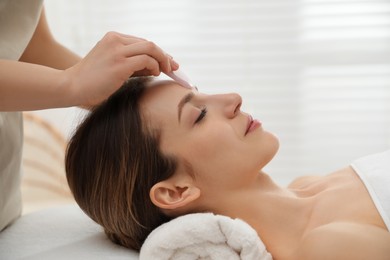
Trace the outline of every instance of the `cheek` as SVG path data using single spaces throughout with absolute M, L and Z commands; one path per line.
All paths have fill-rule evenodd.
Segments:
M 194 166 L 194 169 L 200 172 L 205 171 L 211 171 L 215 172 L 226 171 L 226 167 L 231 168 L 230 164 L 238 165 L 234 162 L 238 162 L 243 161 L 238 157 L 244 154 L 243 143 L 237 136 L 232 129 L 226 128 L 221 132 L 218 127 L 214 126 L 206 129 L 201 129 L 205 131 L 194 132 L 188 140 L 186 147 L 182 151 L 182 153 L 187 160 Z
M 215 156 L 226 150 L 226 149 L 231 150 L 237 145 L 237 138 L 231 130 L 225 127 L 224 129 L 218 125 L 210 126 L 210 127 L 206 126 L 199 131 L 194 131 L 188 138 L 194 154 L 198 155 L 202 155 L 206 157 L 210 158 L 211 155 Z

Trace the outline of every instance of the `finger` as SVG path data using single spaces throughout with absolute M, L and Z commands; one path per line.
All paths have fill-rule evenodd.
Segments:
M 129 45 L 128 44 L 125 48 L 125 56 L 129 57 L 130 56 L 134 56 L 144 54 L 146 54 L 152 57 L 157 60 L 160 65 L 162 71 L 167 71 L 167 72 L 171 71 L 171 65 L 170 67 L 169 57 L 162 50 L 162 49 L 152 42 L 148 41 L 141 41 L 143 42 L 139 42 Z
M 121 43 L 125 45 L 134 44 L 132 43 L 141 42 L 145 42 L 149 41 L 147 40 L 146 39 L 130 35 L 120 34 L 119 35 L 121 39 Z
M 130 51 L 133 47 L 135 48 L 140 46 L 133 46 L 137 43 L 143 46 L 139 50 L 134 49 L 134 52 L 130 53 L 125 53 L 125 56 L 132 56 L 140 54 L 146 52 L 153 57 L 157 59 L 160 65 L 162 71 L 167 72 L 171 72 L 172 70 L 176 70 L 180 67 L 177 62 L 173 60 L 172 56 L 166 53 L 154 43 L 138 37 L 124 34 L 116 32 L 109 32 L 103 37 L 103 42 L 108 42 L 108 44 L 118 43 L 118 42 L 126 46 L 126 48 L 130 48 Z
M 164 52 L 163 53 L 162 49 L 152 42 L 139 42 L 135 43 L 125 46 L 124 51 L 124 56 L 129 57 L 146 54 L 153 58 L 159 63 L 162 72 L 168 72 L 172 71 L 170 59 L 168 55 Z
M 140 55 L 129 57 L 127 60 L 128 67 L 128 71 L 132 74 L 143 71 L 142 72 L 144 77 L 145 76 L 152 75 L 157 77 L 160 73 L 160 67 L 158 62 L 153 58 L 147 55 L 143 54 L 144 55 Z
M 146 42 L 146 40 L 135 36 L 127 35 L 116 32 L 107 32 L 101 40 L 101 42 L 105 42 L 109 44 L 116 43 L 120 43 L 124 45 L 127 45 L 139 42 Z
M 177 70 L 179 67 L 179 65 L 170 54 L 166 53 L 166 55 L 170 58 L 170 62 L 169 60 L 172 70 Z
M 147 39 L 132 35 L 124 34 L 119 32 L 115 32 L 122 37 L 132 39 L 136 39 L 142 41 L 147 41 Z
M 179 68 L 179 64 L 170 56 L 171 57 L 169 61 L 170 63 L 170 67 L 171 65 L 172 70 L 177 70 Z
M 134 72 L 132 76 L 131 77 L 147 76 L 151 75 L 151 72 L 149 70 L 145 69 L 143 70 Z
M 166 53 L 160 48 L 152 42 L 145 40 L 145 39 L 130 35 L 123 34 L 118 32 L 109 32 L 108 34 L 107 32 L 107 37 L 111 37 L 115 41 L 118 37 L 118 39 L 122 44 L 127 45 L 132 45 L 132 44 L 144 42 L 146 46 L 146 48 L 150 48 L 150 50 L 156 49 L 156 53 L 160 54 L 162 53 L 163 54 L 169 58 L 167 65 L 165 61 L 158 60 L 162 68 L 162 71 L 167 72 L 169 72 L 173 70 L 178 70 L 179 66 L 177 62 L 173 60 L 172 56 Z

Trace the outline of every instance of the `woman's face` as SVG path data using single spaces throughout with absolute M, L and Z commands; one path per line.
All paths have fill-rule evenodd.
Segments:
M 203 189 L 234 189 L 251 183 L 258 173 L 273 157 L 278 149 L 278 140 L 273 134 L 266 132 L 258 121 L 252 121 L 251 116 L 239 110 L 243 99 L 236 93 L 228 94 L 207 95 L 194 90 L 184 88 L 174 82 L 169 81 L 164 83 L 149 87 L 141 100 L 141 111 L 143 116 L 152 127 L 160 130 L 160 147 L 163 154 L 174 155 L 179 161 L 179 169 L 185 169 L 184 164 L 188 163 L 192 166 L 196 180 Z

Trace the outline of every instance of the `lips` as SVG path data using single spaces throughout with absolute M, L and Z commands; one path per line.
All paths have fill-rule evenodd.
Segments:
M 257 120 L 255 118 L 255 121 L 251 115 L 248 115 L 247 126 L 245 134 L 246 135 L 250 132 L 254 130 L 260 126 L 261 126 L 261 123 Z

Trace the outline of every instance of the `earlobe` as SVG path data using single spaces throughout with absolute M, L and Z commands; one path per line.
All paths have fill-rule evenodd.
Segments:
M 183 207 L 196 200 L 200 195 L 200 189 L 192 185 L 175 185 L 168 180 L 157 183 L 153 186 L 150 191 L 150 197 L 153 204 L 160 208 L 165 209 L 175 209 Z

